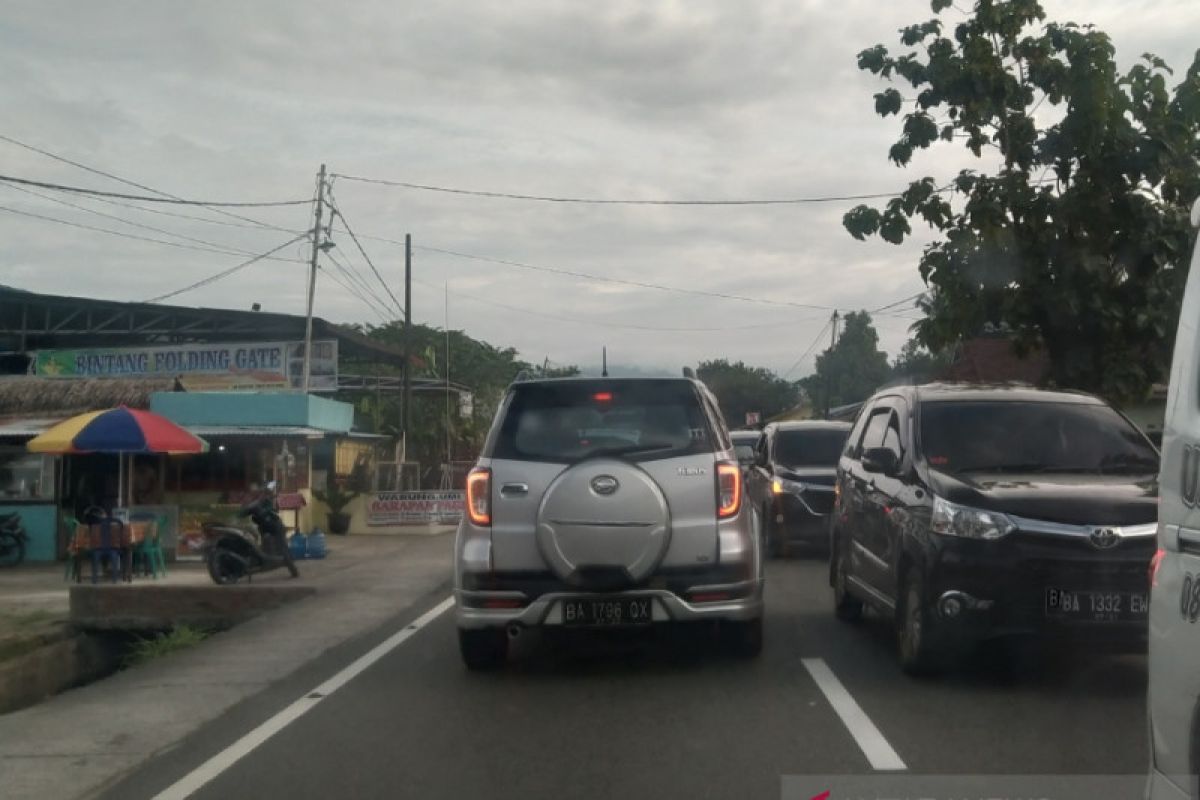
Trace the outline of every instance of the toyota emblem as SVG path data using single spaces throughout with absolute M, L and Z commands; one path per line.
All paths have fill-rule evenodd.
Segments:
M 1094 528 L 1090 535 L 1090 539 L 1093 545 L 1098 549 L 1109 549 L 1116 546 L 1120 541 L 1120 536 L 1118 532 L 1112 528 Z
M 598 495 L 607 496 L 614 494 L 619 489 L 619 483 L 615 477 L 608 475 L 601 475 L 593 478 L 590 485 L 593 491 Z

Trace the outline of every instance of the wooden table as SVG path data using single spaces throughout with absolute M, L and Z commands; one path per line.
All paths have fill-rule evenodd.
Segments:
M 157 522 L 148 520 L 122 523 L 116 521 L 110 522 L 110 546 L 120 552 L 122 568 L 122 579 L 128 582 L 132 580 L 132 555 L 134 549 L 148 539 L 154 539 Z M 77 523 L 74 535 L 68 547 L 69 558 L 74 560 L 74 580 L 79 583 L 82 578 L 82 564 L 85 554 L 94 549 L 101 547 L 103 542 L 102 523 L 83 524 Z

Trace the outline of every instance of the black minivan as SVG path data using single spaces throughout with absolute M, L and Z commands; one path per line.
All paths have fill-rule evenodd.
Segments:
M 1132 648 L 1145 646 L 1148 620 L 1149 566 L 1156 547 L 1158 453 L 1142 432 L 1103 401 L 1090 395 L 1015 387 L 933 384 L 883 390 L 863 405 L 839 463 L 831 536 L 830 578 L 838 617 L 855 621 L 867 603 L 895 620 L 901 664 L 909 673 L 937 668 L 956 646 L 987 638 L 1032 634 Z

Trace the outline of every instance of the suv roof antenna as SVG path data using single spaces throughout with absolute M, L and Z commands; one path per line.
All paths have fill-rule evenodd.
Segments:
M 607 362 L 607 350 L 605 345 L 602 349 L 602 377 L 608 377 Z

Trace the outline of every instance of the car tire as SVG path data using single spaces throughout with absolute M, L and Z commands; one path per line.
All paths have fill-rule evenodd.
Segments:
M 762 524 L 764 543 L 764 547 L 767 557 L 772 560 L 778 560 L 782 555 L 782 545 L 775 520 L 773 515 L 768 507 L 764 509 L 762 518 L 763 520 Z
M 900 602 L 897 606 L 896 615 L 898 650 L 902 670 L 909 675 L 922 676 L 934 674 L 944 665 L 944 651 L 934 615 L 924 601 L 924 587 L 922 577 L 916 570 L 908 570 L 901 584 Z
M 508 654 L 508 638 L 505 629 L 485 628 L 483 629 L 459 629 L 458 633 L 461 657 L 466 667 L 472 671 L 493 671 L 505 666 Z
M 756 658 L 761 655 L 764 644 L 763 618 L 748 621 L 726 622 L 721 623 L 720 633 L 725 650 L 738 658 L 749 659 Z
M 831 580 L 834 598 L 834 609 L 836 618 L 843 621 L 852 623 L 860 621 L 863 615 L 864 607 L 863 602 L 849 593 L 846 583 L 846 573 L 844 561 L 836 545 L 831 548 L 831 558 L 833 562 Z

